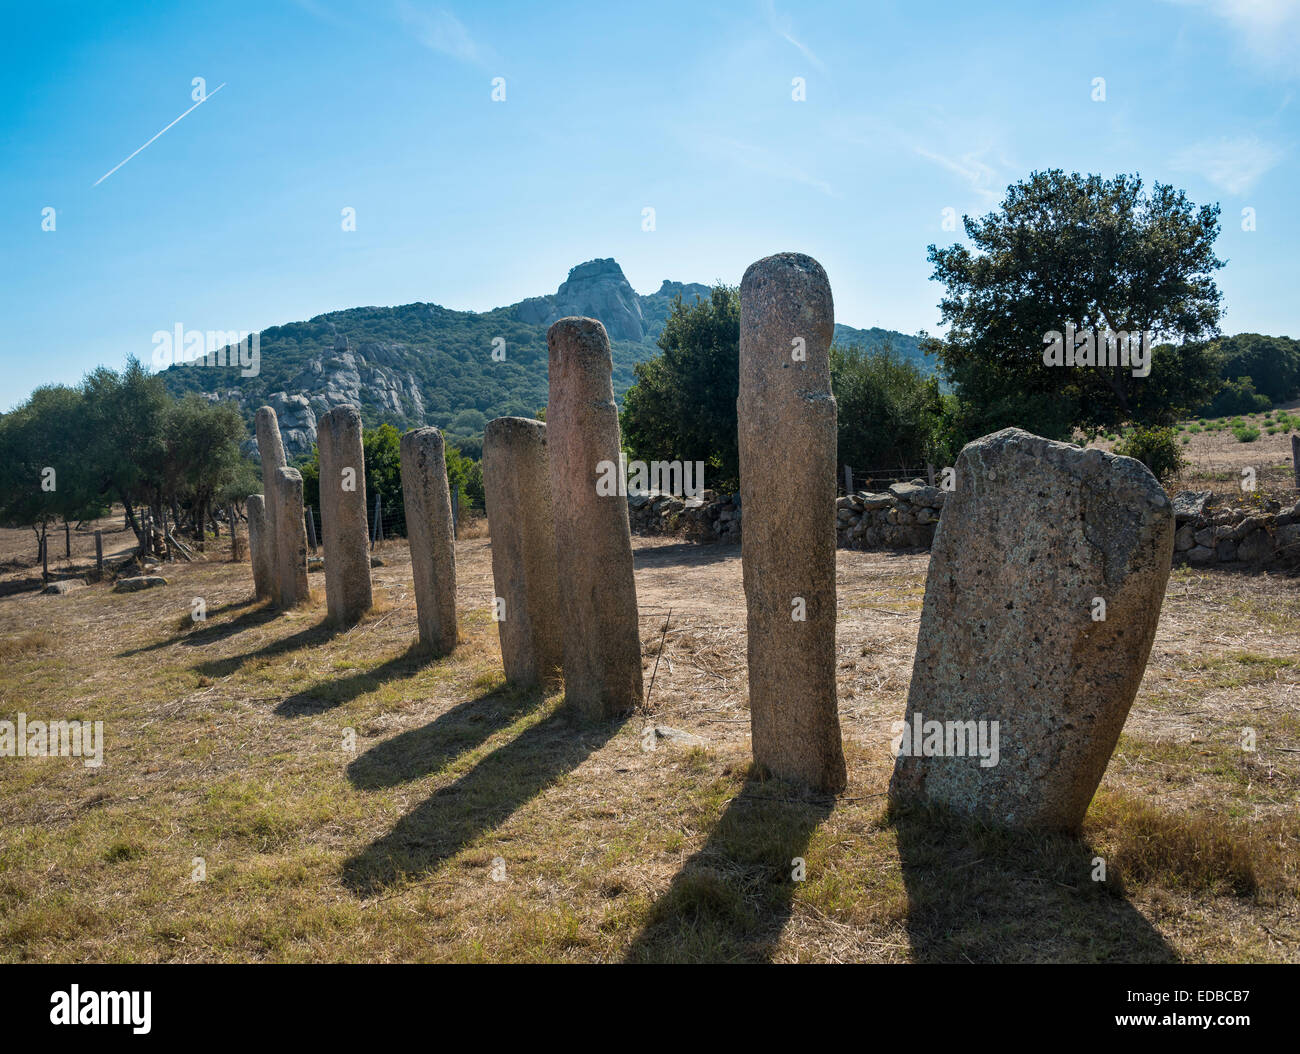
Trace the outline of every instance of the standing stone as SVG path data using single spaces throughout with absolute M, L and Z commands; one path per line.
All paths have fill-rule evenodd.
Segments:
M 556 683 L 563 660 L 563 635 L 547 447 L 546 423 L 519 417 L 501 417 L 487 423 L 483 446 L 482 467 L 491 544 L 496 611 L 504 669 L 509 682 L 523 686 Z
M 303 502 L 303 483 L 301 475 L 297 469 L 282 467 L 275 472 L 272 501 L 279 506 L 273 518 L 279 535 L 276 539 L 276 573 L 273 579 L 276 585 L 279 606 L 287 608 L 306 603 L 309 598 L 307 574 L 307 550 Z
M 254 494 L 247 497 L 247 513 L 250 555 L 256 596 L 260 599 L 270 597 L 273 589 L 275 550 L 266 517 L 266 503 L 263 494 Z
M 330 619 L 337 624 L 351 624 L 372 607 L 372 599 L 361 417 L 358 408 L 340 404 L 319 418 L 317 438 L 320 469 L 321 524 L 324 553 L 327 605 Z
M 890 790 L 894 801 L 927 800 L 999 825 L 1077 832 L 1110 758 L 1142 677 L 1155 632 L 1173 554 L 1174 526 L 1171 503 L 1151 472 L 1137 460 L 1047 440 L 1011 427 L 967 444 L 956 461 L 955 490 L 948 494 L 932 550 L 903 736 Z
M 547 436 L 561 614 L 567 624 L 563 637 L 563 660 L 566 700 L 585 718 L 595 720 L 626 714 L 642 702 L 641 652 L 627 498 L 618 493 L 621 474 L 619 424 L 612 386 L 612 356 L 603 323 L 591 318 L 571 317 L 558 320 L 548 330 L 549 370 Z
M 279 532 L 276 520 L 278 504 L 273 493 L 278 469 L 287 465 L 276 413 L 270 406 L 262 406 L 255 413 L 255 429 L 261 465 L 265 503 L 265 535 L 271 550 L 271 566 L 276 569 L 271 581 L 271 596 L 276 606 L 281 606 L 282 602 L 279 590 L 279 559 L 277 551 Z
M 457 644 L 455 556 L 450 495 L 446 468 L 443 436 L 437 428 L 427 427 L 407 431 L 400 440 L 401 471 L 408 539 L 410 547 L 420 642 L 438 655 L 449 653 Z
M 1291 443 L 1293 462 L 1293 471 L 1296 489 L 1300 491 L 1300 434 L 1293 434 L 1291 437 Z
M 753 755 L 757 764 L 777 776 L 797 780 L 828 793 L 838 793 L 847 782 L 837 706 L 835 639 L 836 607 L 835 555 L 836 443 L 836 402 L 830 391 L 829 349 L 834 326 L 832 293 L 823 267 L 805 254 L 783 253 L 760 260 L 747 268 L 740 287 L 740 380 L 737 408 L 742 513 L 742 572 L 747 605 L 748 666 Z

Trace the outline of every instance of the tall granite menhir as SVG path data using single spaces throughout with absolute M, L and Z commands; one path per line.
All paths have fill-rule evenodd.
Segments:
M 1138 461 L 1052 441 L 1007 428 L 967 444 L 956 461 L 955 490 L 948 495 L 933 545 L 902 739 L 889 793 L 894 802 L 931 801 L 995 824 L 1031 829 L 1077 831 L 1108 763 L 1143 675 L 1155 633 L 1172 558 L 1174 525 L 1171 503 L 1152 473 Z
M 269 406 L 262 406 L 255 413 L 255 428 L 263 481 L 266 531 L 272 554 L 271 565 L 275 570 L 270 583 L 271 597 L 276 606 L 282 606 L 281 586 L 279 574 L 280 563 L 278 554 L 279 532 L 277 523 L 278 503 L 274 494 L 278 470 L 287 464 L 275 410 Z
M 401 472 L 407 530 L 411 555 L 419 641 L 437 655 L 447 654 L 455 648 L 458 638 L 456 615 L 456 579 L 453 518 L 442 434 L 436 427 L 424 427 L 403 433 L 400 442 Z
M 337 624 L 353 623 L 372 607 L 372 596 L 361 414 L 355 406 L 340 404 L 326 413 L 318 420 L 317 443 L 319 453 L 321 509 L 327 604 L 330 619 Z
M 628 713 L 642 701 L 641 653 L 627 499 L 617 494 L 600 495 L 597 482 L 608 475 L 601 466 L 620 466 L 620 432 L 612 385 L 612 356 L 604 325 L 592 318 L 570 317 L 555 322 L 548 331 L 549 369 L 547 440 L 554 521 L 560 605 L 565 624 L 563 639 L 565 699 L 584 718 L 598 720 Z
M 829 351 L 834 323 L 831 288 L 822 265 L 804 254 L 781 253 L 751 264 L 740 285 L 738 440 L 743 514 L 742 569 L 747 608 L 748 668 L 753 753 L 756 764 L 777 776 L 800 781 L 829 794 L 843 790 L 847 779 L 837 707 L 835 637 L 836 628 L 835 531 L 836 459 L 836 403 L 830 389 Z
M 274 577 L 275 545 L 266 517 L 266 502 L 263 494 L 254 494 L 247 497 L 247 514 L 250 554 L 256 597 L 262 599 L 271 596 Z
M 491 543 L 493 577 L 503 663 L 508 681 L 524 687 L 555 682 L 563 662 L 563 612 L 560 605 L 553 512 L 551 502 L 546 423 L 519 417 L 501 417 L 487 423 L 483 446 L 482 467 Z
M 270 500 L 276 505 L 275 521 L 277 558 L 276 577 L 279 606 L 288 608 L 306 603 L 309 599 L 307 571 L 307 542 L 303 506 L 303 481 L 298 469 L 282 467 L 276 471 Z

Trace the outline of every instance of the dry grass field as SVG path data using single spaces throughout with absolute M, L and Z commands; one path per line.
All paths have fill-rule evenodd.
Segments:
M 890 726 L 904 711 L 928 557 L 925 553 L 838 553 L 840 701 L 851 787 L 831 800 L 750 773 L 740 549 L 637 539 L 635 562 L 649 709 L 615 725 L 574 726 L 552 698 L 505 688 L 491 607 L 490 548 L 480 528 L 457 544 L 461 647 L 438 661 L 417 652 L 408 552 L 401 541 L 383 544 L 373 613 L 345 633 L 326 627 L 322 576 L 312 574 L 313 604 L 286 614 L 253 602 L 249 565 L 229 562 L 228 538 L 209 543 L 208 562 L 165 566 L 166 587 L 117 595 L 103 582 L 64 596 L 37 596 L 32 532 L 4 532 L 0 542 L 0 718 L 103 720 L 107 736 L 102 768 L 70 758 L 0 759 L 0 961 L 1126 961 L 1300 961 L 1300 580 L 1281 574 L 1175 570 L 1142 689 L 1079 839 L 1012 835 L 939 817 L 887 814 Z M 703 738 L 700 746 L 645 732 L 666 725 Z M 89 534 L 77 534 L 72 565 L 85 566 Z M 119 518 L 110 522 L 110 551 L 127 547 Z M 806 881 L 792 881 L 793 859 L 806 860 Z M 196 596 L 208 606 L 205 621 L 190 616 Z M 1106 881 L 1094 881 L 1095 857 L 1106 860 Z M 1244 728 L 1254 729 L 1256 750 L 1242 750 Z

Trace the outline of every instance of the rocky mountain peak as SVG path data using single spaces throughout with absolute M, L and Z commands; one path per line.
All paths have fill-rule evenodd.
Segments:
M 641 342 L 647 333 L 639 298 L 614 258 L 589 260 L 574 267 L 554 295 L 531 298 L 517 305 L 516 314 L 520 321 L 548 326 L 559 318 L 576 315 L 601 319 L 611 339 Z

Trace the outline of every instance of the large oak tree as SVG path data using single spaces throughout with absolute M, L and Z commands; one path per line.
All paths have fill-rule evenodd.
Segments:
M 1118 175 L 1111 179 L 1050 169 L 1010 187 L 1001 208 L 981 218 L 963 217 L 969 246 L 928 247 L 934 278 L 948 287 L 940 306 L 948 337 L 930 342 L 962 403 L 962 426 L 969 438 L 1013 424 L 1055 438 L 1067 438 L 1076 428 L 1090 434 L 1129 423 L 1166 424 L 1207 401 L 1218 387 L 1216 360 L 1198 341 L 1218 334 L 1221 295 L 1212 276 L 1223 264 L 1213 253 L 1220 222 L 1218 205 L 1194 206 L 1183 192 L 1156 182 L 1147 193 L 1139 176 Z M 1155 344 L 1150 376 L 1134 376 L 1130 366 L 1045 366 L 1045 335 L 1072 325 L 1095 332 L 1099 345 L 1103 332 L 1151 333 Z

